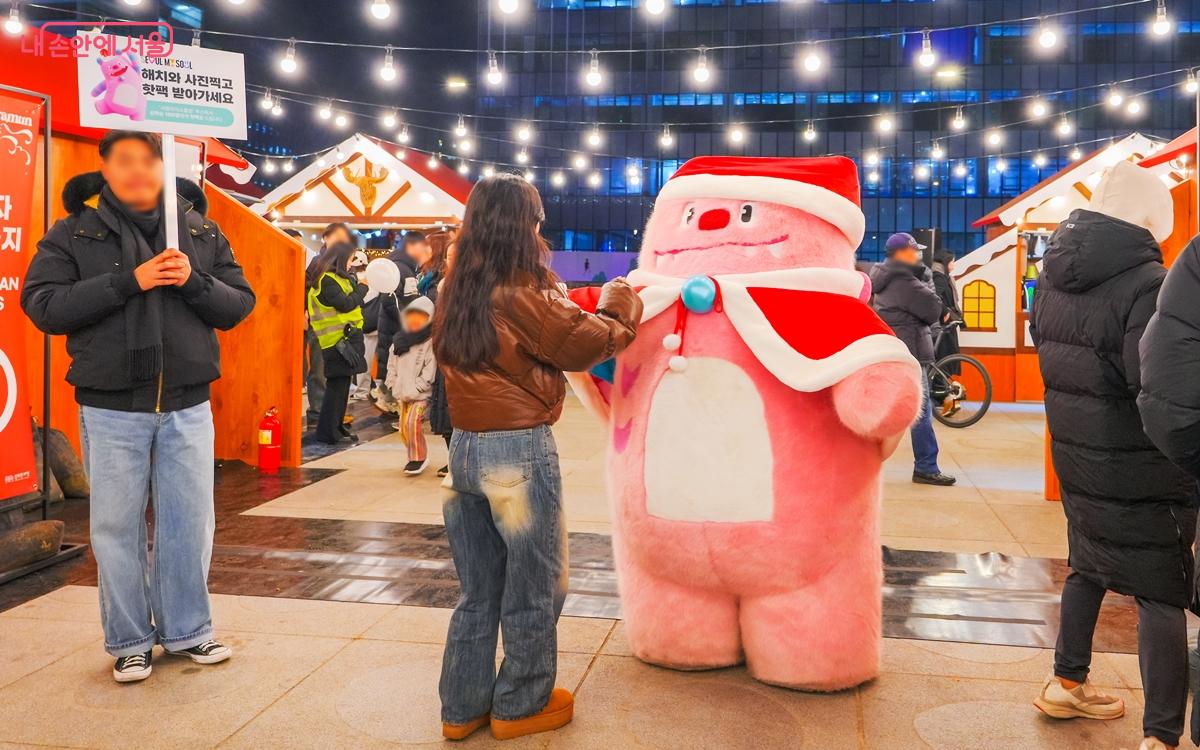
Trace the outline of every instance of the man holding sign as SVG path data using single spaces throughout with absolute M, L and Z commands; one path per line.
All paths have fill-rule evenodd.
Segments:
M 80 405 L 85 459 L 91 482 L 91 543 L 97 561 L 105 648 L 117 660 L 112 674 L 119 683 L 148 678 L 153 645 L 205 665 L 226 660 L 232 651 L 213 639 L 207 580 L 214 529 L 214 431 L 208 385 L 220 375 L 218 346 L 214 329 L 228 330 L 246 318 L 256 299 L 218 226 L 205 216 L 206 200 L 196 187 L 177 197 L 164 191 L 163 144 L 158 134 L 112 130 L 101 141 L 102 172 L 73 177 L 63 193 L 69 216 L 58 222 L 38 245 L 21 299 L 25 312 L 43 332 L 66 335 L 72 363 L 67 375 Z M 147 501 L 154 506 L 154 554 L 147 556 Z M 168 243 L 168 226 L 178 229 L 177 248 Z

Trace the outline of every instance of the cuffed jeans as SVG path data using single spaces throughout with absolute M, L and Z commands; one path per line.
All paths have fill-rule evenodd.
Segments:
M 1183 609 L 1160 602 L 1138 597 L 1138 656 L 1144 691 L 1145 707 L 1143 717 L 1144 736 L 1154 736 L 1170 747 L 1178 746 L 1185 722 L 1185 711 L 1188 695 L 1188 662 L 1186 618 Z M 1061 601 L 1061 623 L 1055 654 L 1055 676 L 1076 682 L 1084 682 L 1088 677 L 1092 652 L 1092 639 L 1106 589 L 1072 570 L 1064 583 Z
M 212 638 L 212 625 L 207 583 L 215 525 L 214 502 L 214 426 L 209 402 L 183 410 L 163 413 L 132 413 L 81 406 L 81 432 L 85 461 L 91 484 L 90 517 L 90 541 L 98 568 L 98 584 L 106 650 L 115 657 L 140 654 L 159 644 L 171 652 L 188 649 Z M 146 512 L 148 500 L 154 503 L 154 540 L 152 552 L 148 551 Z
M 912 426 L 910 432 L 914 456 L 914 472 L 928 475 L 940 473 L 938 462 L 939 449 L 932 422 L 932 405 L 930 397 L 929 379 L 923 367 L 922 381 L 923 385 L 922 408 L 917 420 Z
M 556 623 L 564 602 L 568 582 L 567 537 L 561 501 L 561 480 L 557 449 L 548 425 L 531 429 L 477 433 L 455 430 L 451 439 L 449 489 L 443 508 L 446 529 L 462 592 L 451 619 L 442 668 L 440 691 L 443 722 L 461 725 L 489 712 L 496 719 L 513 720 L 535 715 L 547 705 L 556 677 Z M 502 627 L 505 656 L 497 674 L 495 667 L 497 629 Z

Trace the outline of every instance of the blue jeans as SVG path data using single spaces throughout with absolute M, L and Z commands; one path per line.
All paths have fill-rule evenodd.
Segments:
M 81 431 L 85 461 L 91 484 L 90 518 L 92 550 L 97 561 L 101 615 L 107 652 L 116 657 L 143 653 L 158 644 L 171 651 L 185 650 L 212 638 L 212 626 L 207 582 L 215 526 L 214 503 L 214 426 L 209 402 L 183 410 L 163 413 L 133 413 L 81 406 Z M 148 553 L 146 511 L 148 500 L 154 503 L 154 540 L 152 553 Z
M 557 664 L 556 623 L 562 608 L 568 583 L 567 538 L 561 502 L 561 481 L 557 448 L 548 425 L 531 429 L 477 433 L 455 430 L 451 441 L 449 491 L 443 507 L 445 525 L 462 592 L 449 626 L 440 682 L 443 721 L 460 725 L 490 712 L 497 719 L 512 720 L 534 715 L 546 706 L 555 683 Z M 502 626 L 505 657 L 497 673 L 495 666 L 497 630 Z
M 918 419 L 912 426 L 910 432 L 914 456 L 914 471 L 923 474 L 933 474 L 940 473 L 937 460 L 939 449 L 932 422 L 932 410 L 933 406 L 930 399 L 930 387 L 927 371 L 923 368 L 922 381 L 923 385 L 922 408 Z

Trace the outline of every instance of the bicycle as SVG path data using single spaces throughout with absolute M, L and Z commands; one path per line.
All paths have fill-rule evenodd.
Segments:
M 933 415 L 941 424 L 954 428 L 965 428 L 978 422 L 986 413 L 992 401 L 992 383 L 986 368 L 975 358 L 960 353 L 946 356 L 929 365 L 926 371 Z M 934 351 L 948 330 L 964 328 L 963 321 L 953 321 L 942 326 L 934 343 Z M 972 392 L 968 393 L 967 383 L 973 384 Z M 978 383 L 983 385 L 980 393 Z

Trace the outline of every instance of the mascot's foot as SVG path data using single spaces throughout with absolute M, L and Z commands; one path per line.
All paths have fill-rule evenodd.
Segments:
M 491 731 L 495 739 L 501 740 L 512 739 L 527 735 L 555 730 L 569 723 L 573 717 L 573 694 L 564 688 L 553 688 L 547 707 L 537 714 L 522 719 L 510 720 L 491 719 Z
M 634 655 L 644 662 L 677 670 L 694 671 L 726 667 L 739 664 L 744 660 L 739 631 L 737 600 L 731 595 L 707 589 L 688 587 L 650 574 L 634 566 L 628 566 L 621 571 L 622 583 L 621 591 L 626 633 Z

